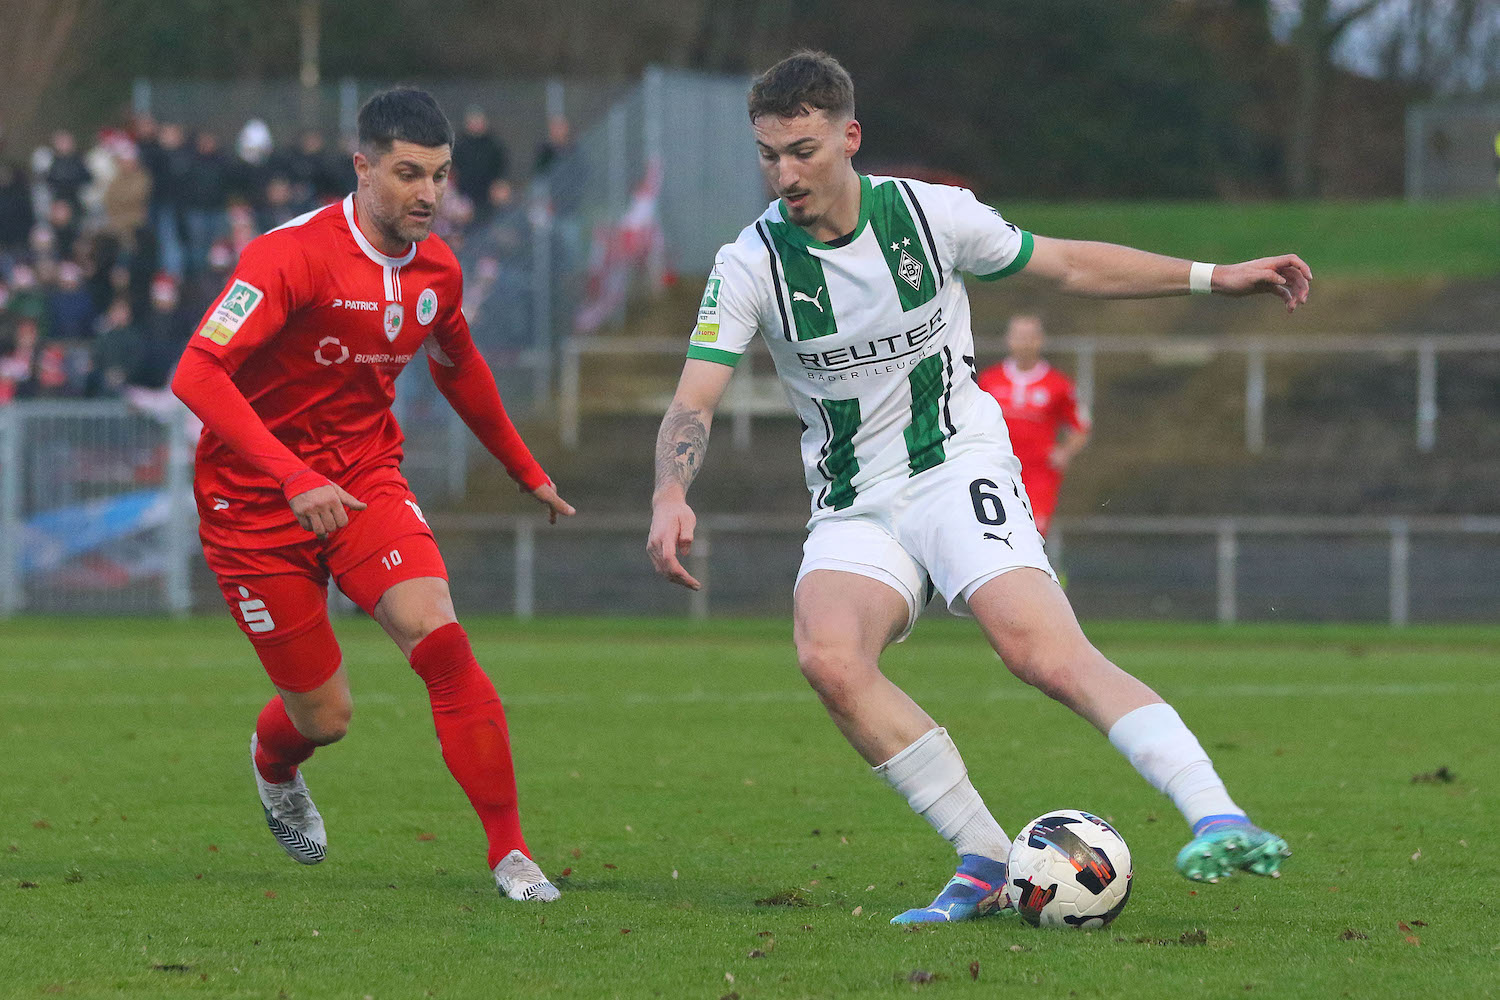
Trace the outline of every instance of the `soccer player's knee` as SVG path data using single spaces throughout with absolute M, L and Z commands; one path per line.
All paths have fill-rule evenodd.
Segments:
M 1014 674 L 1055 700 L 1068 702 L 1080 686 L 1082 671 L 1075 658 L 1054 651 L 1034 653 L 1007 664 Z
M 313 732 L 302 732 L 308 740 L 319 745 L 327 745 L 338 742 L 346 736 L 352 719 L 353 705 L 351 699 L 341 699 L 325 705 L 320 705 L 312 714 L 309 725 Z
M 397 624 L 401 634 L 400 639 L 403 646 L 409 650 L 435 632 L 457 620 L 449 608 L 433 604 L 417 611 Z
M 803 675 L 825 703 L 837 705 L 847 701 L 860 685 L 865 670 L 857 653 L 850 647 L 838 643 L 806 642 L 798 646 L 799 666 Z

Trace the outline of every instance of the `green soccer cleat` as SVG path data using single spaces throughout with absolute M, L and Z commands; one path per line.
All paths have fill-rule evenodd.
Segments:
M 1177 855 L 1176 867 L 1183 876 L 1194 881 L 1216 882 L 1240 870 L 1267 877 L 1279 878 L 1281 862 L 1292 854 L 1285 840 L 1250 823 L 1246 817 L 1207 817 L 1195 827 L 1196 835 Z

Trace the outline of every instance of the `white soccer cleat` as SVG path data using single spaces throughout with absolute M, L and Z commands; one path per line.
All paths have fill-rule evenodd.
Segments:
M 312 800 L 300 770 L 292 781 L 277 784 L 266 781 L 253 762 L 259 738 L 253 733 L 250 745 L 252 770 L 268 827 L 277 841 L 291 858 L 304 865 L 317 864 L 326 858 L 327 838 L 324 823 Z
M 561 894 L 558 888 L 543 874 L 538 865 L 519 850 L 513 850 L 496 864 L 493 873 L 499 893 L 518 902 L 550 902 L 558 900 Z

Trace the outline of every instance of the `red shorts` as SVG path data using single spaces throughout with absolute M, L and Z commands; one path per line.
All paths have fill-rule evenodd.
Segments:
M 1051 518 L 1057 505 L 1063 475 L 1049 464 L 1044 463 L 1038 466 L 1023 466 L 1022 477 L 1026 492 L 1031 504 L 1032 512 L 1038 532 L 1045 537 L 1049 528 Z
M 360 495 L 368 507 L 362 511 L 348 511 L 349 524 L 321 540 L 309 533 L 305 542 L 274 548 L 239 548 L 204 542 L 204 554 L 235 619 L 255 647 L 274 684 L 288 691 L 309 691 L 321 685 L 339 668 L 340 658 L 327 617 L 326 593 L 330 576 L 355 604 L 370 615 L 387 588 L 406 580 L 423 577 L 447 578 L 446 569 L 431 532 L 405 481 L 394 478 L 365 489 Z

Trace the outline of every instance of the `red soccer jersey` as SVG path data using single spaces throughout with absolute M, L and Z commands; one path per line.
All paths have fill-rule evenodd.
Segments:
M 466 359 L 476 352 L 461 308 L 462 276 L 453 251 L 437 236 L 413 244 L 401 258 L 380 254 L 358 229 L 353 195 L 266 233 L 248 244 L 221 299 L 209 310 L 188 347 L 216 358 L 269 431 L 312 471 L 342 484 L 386 466 L 394 470 L 402 459 L 403 435 L 391 411 L 396 377 L 424 344 L 442 361 Z M 257 548 L 297 543 L 310 537 L 297 524 L 279 483 L 206 428 L 198 445 L 195 484 L 204 541 Z
M 1067 426 L 1083 431 L 1089 428 L 1088 418 L 1079 409 L 1072 381 L 1042 360 L 1024 373 L 1009 359 L 983 370 L 978 377 L 978 385 L 995 397 L 1000 404 L 1014 451 L 1023 468 L 1023 476 L 1032 468 L 1047 469 L 1051 451 L 1055 447 L 1060 427 Z

